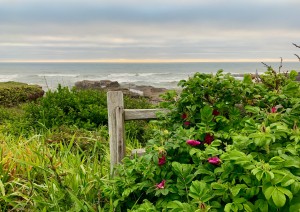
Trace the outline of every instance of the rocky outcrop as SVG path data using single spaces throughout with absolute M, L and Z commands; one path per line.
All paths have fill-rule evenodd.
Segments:
M 84 80 L 75 83 L 75 87 L 79 89 L 93 89 L 107 91 L 122 91 L 125 95 L 129 95 L 133 97 L 143 96 L 144 97 L 149 98 L 153 103 L 161 101 L 160 95 L 166 92 L 168 90 L 165 88 L 158 88 L 151 86 L 139 86 L 132 84 L 121 85 L 116 81 L 104 80 L 98 81 Z
M 84 80 L 75 83 L 75 87 L 79 89 L 95 89 L 100 90 L 109 88 L 114 89 L 120 88 L 120 84 L 116 81 L 105 80 L 97 81 L 88 80 Z
M 151 86 L 138 86 L 134 87 L 134 89 L 139 91 L 143 94 L 141 95 L 150 99 L 155 102 L 157 102 L 161 101 L 160 95 L 166 92 L 168 90 L 165 88 L 158 88 Z

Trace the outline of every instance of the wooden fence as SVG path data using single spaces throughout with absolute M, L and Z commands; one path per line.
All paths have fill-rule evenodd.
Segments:
M 109 91 L 107 94 L 108 118 L 109 137 L 110 147 L 110 172 L 113 176 L 114 166 L 119 163 L 125 156 L 126 147 L 125 142 L 125 126 L 124 122 L 128 120 L 142 120 L 157 119 L 156 114 L 158 112 L 167 112 L 163 109 L 124 109 L 123 93 L 120 91 Z

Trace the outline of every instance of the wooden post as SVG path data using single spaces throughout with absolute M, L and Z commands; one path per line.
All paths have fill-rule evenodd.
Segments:
M 108 91 L 107 94 L 108 117 L 109 138 L 110 148 L 110 172 L 111 176 L 113 176 L 115 163 L 116 164 L 120 162 L 120 158 L 125 153 L 118 153 L 120 149 L 121 151 L 125 150 L 125 144 L 124 147 L 118 146 L 125 140 L 120 139 L 122 129 L 120 128 L 122 127 L 117 124 L 121 124 L 120 117 L 124 115 L 122 111 L 124 107 L 123 97 L 123 93 L 120 91 Z M 117 119 L 117 110 L 118 112 L 118 122 Z
M 122 107 L 117 107 L 116 110 L 116 114 L 117 132 L 117 163 L 120 163 L 125 156 L 126 149 L 125 140 L 125 131 L 124 114 L 124 108 Z

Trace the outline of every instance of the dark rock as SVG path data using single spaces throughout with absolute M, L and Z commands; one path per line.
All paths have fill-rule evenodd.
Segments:
M 75 87 L 79 89 L 93 89 L 102 90 L 108 88 L 119 88 L 120 86 L 120 84 L 116 81 L 104 80 L 98 81 L 84 80 L 75 83 Z
M 300 79 L 300 72 L 298 72 L 298 76 L 297 74 L 295 81 L 298 81 L 299 83 Z
M 158 88 L 151 86 L 137 86 L 133 89 L 143 92 L 143 96 L 148 98 L 152 101 L 156 102 L 160 102 L 162 99 L 161 100 L 160 95 L 166 92 L 168 90 L 165 88 Z

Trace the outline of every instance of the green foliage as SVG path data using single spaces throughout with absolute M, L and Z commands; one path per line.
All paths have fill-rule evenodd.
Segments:
M 97 128 L 99 125 L 103 125 L 107 124 L 107 111 L 106 94 L 102 92 L 95 91 L 89 90 L 77 90 L 73 89 L 71 90 L 67 87 L 63 87 L 59 86 L 56 90 L 47 92 L 45 97 L 40 99 L 38 103 L 31 103 L 25 108 L 26 116 L 30 123 L 34 128 L 43 127 L 47 129 L 57 126 L 66 125 L 75 125 L 80 128 L 93 129 Z
M 79 128 L 90 129 L 95 129 L 103 125 L 107 125 L 107 101 L 106 92 L 104 92 L 93 90 L 82 90 L 70 89 L 67 87 L 58 86 L 57 90 L 47 92 L 44 98 L 39 99 L 38 103 L 30 103 L 25 108 L 25 119 L 29 122 L 26 124 L 36 129 L 40 128 L 47 129 L 64 125 L 70 126 L 74 125 Z M 132 98 L 125 96 L 124 103 L 126 108 L 150 108 L 151 106 L 147 100 L 142 98 Z M 143 133 L 142 127 L 146 126 L 146 122 L 140 122 L 137 124 L 133 124 L 129 125 L 128 129 L 132 128 L 129 132 L 129 136 L 139 135 Z
M 197 73 L 189 80 L 179 82 L 183 89 L 179 97 L 174 92 L 170 92 L 165 95 L 166 100 L 162 105 L 172 111 L 158 122 L 161 129 L 157 129 L 148 143 L 144 157 L 131 159 L 125 158 L 122 164 L 116 169 L 117 177 L 104 187 L 104 195 L 113 200 L 112 208 L 117 211 L 129 209 L 133 211 L 249 211 L 298 211 L 300 207 L 299 203 L 300 179 L 300 144 L 299 118 L 300 112 L 299 84 L 293 81 L 295 73 L 278 73 L 270 69 L 264 75 L 254 78 L 246 75 L 243 81 L 236 80 L 228 74 L 223 74 L 221 70 L 215 75 L 210 75 Z
M 5 106 L 9 106 L 9 107 L 18 105 L 18 104 L 35 100 L 43 96 L 44 92 L 41 87 L 34 85 L 29 85 L 24 83 L 14 82 L 1 82 L 0 85 L 0 105 Z

